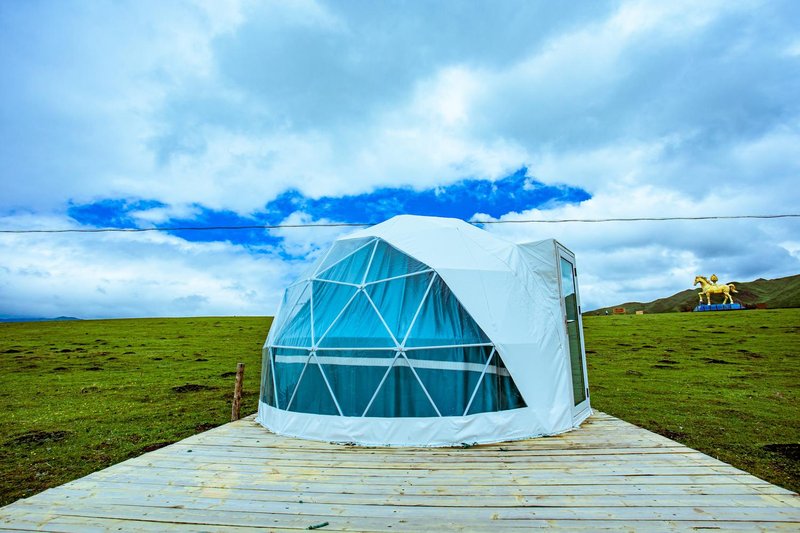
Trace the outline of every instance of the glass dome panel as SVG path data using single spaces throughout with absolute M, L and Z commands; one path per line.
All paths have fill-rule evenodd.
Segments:
M 431 269 L 428 266 L 409 256 L 401 252 L 384 241 L 379 239 L 369 271 L 366 278 L 366 282 L 371 282 Z

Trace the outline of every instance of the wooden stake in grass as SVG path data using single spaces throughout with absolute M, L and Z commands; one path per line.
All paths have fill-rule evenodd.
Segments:
M 238 363 L 237 366 L 236 377 L 233 400 L 232 404 L 231 421 L 237 421 L 240 417 L 240 408 L 242 393 L 242 386 L 244 370 L 244 363 Z

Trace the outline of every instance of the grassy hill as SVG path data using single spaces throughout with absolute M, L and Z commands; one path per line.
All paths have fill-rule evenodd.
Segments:
M 791 308 L 800 307 L 800 275 L 768 280 L 762 278 L 749 282 L 730 281 L 736 286 L 737 293 L 732 294 L 736 302 L 748 307 L 752 307 L 758 304 L 764 304 L 768 308 Z M 698 303 L 699 286 L 694 289 L 688 289 L 665 298 L 661 298 L 648 303 L 630 302 L 586 312 L 585 315 L 604 315 L 607 310 L 611 314 L 614 308 L 625 308 L 627 313 L 633 313 L 641 310 L 647 313 L 658 313 L 688 311 L 692 310 Z M 712 303 L 721 303 L 722 297 L 718 295 L 712 297 Z

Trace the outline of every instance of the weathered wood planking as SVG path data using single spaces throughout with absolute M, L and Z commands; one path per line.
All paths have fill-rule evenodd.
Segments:
M 0 529 L 50 531 L 184 531 L 301 530 L 326 522 L 325 531 L 522 530 L 545 527 L 568 529 L 666 531 L 705 529 L 800 531 L 800 497 L 690 448 L 604 414 L 596 412 L 580 429 L 560 436 L 462 448 L 363 448 L 274 436 L 248 418 L 222 426 L 15 503 L 0 509 Z

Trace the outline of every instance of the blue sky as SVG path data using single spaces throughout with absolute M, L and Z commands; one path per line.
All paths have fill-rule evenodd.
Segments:
M 435 188 L 417 189 L 409 187 L 380 187 L 365 193 L 337 196 L 308 197 L 296 189 L 286 190 L 270 201 L 260 210 L 244 215 L 228 210 L 212 210 L 198 204 L 194 205 L 191 216 L 166 219 L 160 226 L 181 228 L 202 226 L 221 227 L 263 225 L 278 225 L 295 213 L 313 213 L 316 218 L 352 224 L 376 224 L 399 214 L 449 217 L 472 221 L 476 214 L 498 217 L 535 206 L 551 206 L 579 203 L 591 197 L 586 191 L 575 187 L 545 185 L 527 176 L 527 169 L 523 168 L 509 175 L 493 181 L 482 179 L 464 179 Z M 93 227 L 123 228 L 140 227 L 138 218 L 142 212 L 165 209 L 167 205 L 157 200 L 106 199 L 84 204 L 72 204 L 66 213 L 76 222 Z M 172 231 L 168 233 L 192 241 L 225 241 L 239 244 L 272 245 L 280 251 L 283 238 L 255 230 L 220 229 L 207 231 Z
M 231 1 L 129 2 L 11 1 L 0 4 L 0 228 L 133 227 L 379 221 L 401 212 L 480 220 L 796 213 L 800 200 L 800 5 L 791 1 L 690 2 L 588 1 L 560 5 L 550 2 L 266 2 Z M 273 313 L 282 287 L 343 228 L 200 233 L 0 236 L 0 315 L 103 317 Z M 486 226 L 511 241 L 556 237 L 577 253 L 585 308 L 664 296 L 689 287 L 695 274 L 715 273 L 728 281 L 788 275 L 800 272 L 800 223 L 794 220 Z

